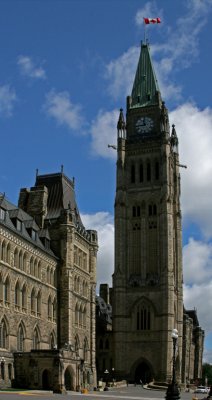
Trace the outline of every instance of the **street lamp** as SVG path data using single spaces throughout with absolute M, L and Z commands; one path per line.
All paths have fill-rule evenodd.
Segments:
M 180 399 L 180 394 L 177 383 L 176 382 L 176 359 L 176 348 L 178 336 L 178 332 L 177 329 L 173 329 L 172 331 L 172 335 L 171 335 L 173 342 L 173 366 L 172 377 L 172 381 L 168 386 L 166 394 L 166 400 L 176 400 Z

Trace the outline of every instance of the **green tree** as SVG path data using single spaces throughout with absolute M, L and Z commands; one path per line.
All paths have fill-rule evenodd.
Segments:
M 204 386 L 207 378 L 208 386 L 211 386 L 212 384 L 212 365 L 208 363 L 204 363 L 202 369 L 202 383 Z

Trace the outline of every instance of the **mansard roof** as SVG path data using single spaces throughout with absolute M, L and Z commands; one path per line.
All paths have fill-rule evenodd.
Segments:
M 39 234 L 34 238 L 30 237 L 29 228 L 39 232 L 39 228 L 34 219 L 28 214 L 24 211 L 13 204 L 5 197 L 5 194 L 0 193 L 0 206 L 5 212 L 4 218 L 0 218 L 0 224 L 22 238 L 30 242 L 41 249 L 46 252 L 50 255 L 55 257 L 55 256 L 51 249 L 45 247 L 39 238 Z M 21 230 L 17 228 L 16 224 L 14 223 L 18 218 L 22 223 Z
M 46 219 L 55 219 L 60 217 L 61 211 L 69 209 L 73 211 L 75 215 L 76 221 L 77 224 L 84 228 L 80 216 L 76 201 L 74 187 L 74 180 L 70 180 L 63 172 L 57 173 L 42 175 L 37 175 L 36 180 L 35 187 L 45 185 L 48 189 L 47 212 Z
M 130 108 L 142 107 L 147 106 L 158 105 L 159 101 L 160 93 L 159 87 L 155 72 L 153 66 L 150 54 L 149 45 L 145 43 L 146 44 L 142 44 L 141 49 L 140 56 L 138 64 L 134 82 L 131 97 L 131 103 Z

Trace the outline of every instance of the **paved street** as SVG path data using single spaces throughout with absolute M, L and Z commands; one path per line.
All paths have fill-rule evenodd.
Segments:
M 9 392 L 0 392 L 0 400 L 20 400 L 20 398 L 26 399 L 29 395 L 32 400 L 64 400 L 62 399 L 71 400 L 89 400 L 93 399 L 104 400 L 116 400 L 121 399 L 128 400 L 126 399 L 137 400 L 141 399 L 144 400 L 154 400 L 165 399 L 165 391 L 161 391 L 149 390 L 145 389 L 140 386 L 132 386 L 130 385 L 127 387 L 116 389 L 103 392 L 90 392 L 87 394 L 83 394 L 74 392 L 70 392 L 66 395 L 53 394 L 52 392 L 46 392 L 42 391 L 38 392 L 32 391 L 25 392 L 20 390 L 21 391 L 17 393 Z M 201 400 L 206 396 L 202 395 L 194 395 L 193 393 L 189 393 L 181 392 L 181 400 L 192 400 L 192 398 L 196 397 Z

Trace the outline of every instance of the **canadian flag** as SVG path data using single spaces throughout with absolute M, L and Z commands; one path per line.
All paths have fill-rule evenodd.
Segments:
M 161 23 L 161 19 L 159 18 L 144 18 L 144 23 L 147 24 L 153 23 L 153 24 L 157 23 Z

